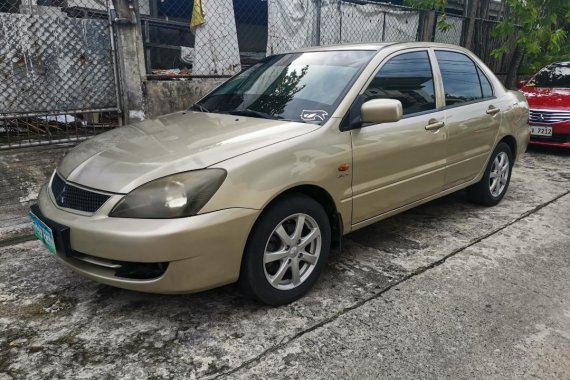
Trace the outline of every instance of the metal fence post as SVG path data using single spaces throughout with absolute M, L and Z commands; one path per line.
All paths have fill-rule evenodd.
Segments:
M 385 42 L 386 40 L 385 33 L 386 35 L 386 12 L 384 12 L 382 13 L 383 17 L 382 32 L 382 41 Z
M 320 46 L 321 44 L 320 40 L 321 32 L 321 16 L 322 0 L 316 0 L 316 45 Z
M 338 43 L 342 43 L 342 39 L 343 37 L 342 33 L 343 23 L 343 19 L 341 9 L 342 11 L 341 1 L 338 1 L 338 8 L 337 8 L 340 15 L 339 20 L 339 36 Z

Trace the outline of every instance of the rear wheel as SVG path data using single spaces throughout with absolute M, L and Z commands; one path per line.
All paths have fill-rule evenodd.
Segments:
M 491 156 L 483 177 L 480 182 L 468 188 L 468 195 L 471 201 L 475 203 L 487 206 L 493 206 L 499 203 L 504 196 L 509 186 L 513 162 L 512 153 L 510 148 L 506 143 L 502 142 L 497 145 Z
M 247 294 L 264 303 L 272 305 L 286 304 L 300 298 L 314 285 L 321 273 L 328 259 L 331 237 L 330 223 L 327 215 L 322 206 L 312 198 L 301 194 L 296 194 L 278 200 L 266 209 L 252 230 L 245 250 L 240 277 L 240 285 Z

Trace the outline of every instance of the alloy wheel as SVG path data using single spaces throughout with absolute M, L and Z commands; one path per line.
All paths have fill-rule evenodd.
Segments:
M 504 152 L 500 152 L 494 159 L 493 163 L 489 177 L 489 184 L 490 192 L 493 197 L 497 197 L 501 195 L 505 188 L 507 184 L 509 176 L 510 169 L 509 156 Z
M 264 270 L 267 281 L 275 288 L 282 290 L 289 290 L 297 287 L 309 278 L 317 263 L 321 252 L 322 238 L 320 229 L 316 221 L 309 215 L 302 213 L 298 213 L 285 218 L 275 227 L 266 244 L 263 259 Z

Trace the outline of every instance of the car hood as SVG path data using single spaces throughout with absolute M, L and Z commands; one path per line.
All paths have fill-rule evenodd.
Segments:
M 570 110 L 570 88 L 551 88 L 541 87 L 525 86 L 520 90 L 525 96 L 529 104 L 529 108 L 534 109 L 550 109 L 557 110 L 559 109 Z
M 180 112 L 118 128 L 94 137 L 77 146 L 64 157 L 58 168 L 58 172 L 69 181 L 91 188 L 116 193 L 126 193 L 151 180 L 176 173 L 204 168 L 225 160 L 269 145 L 305 134 L 317 129 L 319 125 L 230 115 L 193 112 Z

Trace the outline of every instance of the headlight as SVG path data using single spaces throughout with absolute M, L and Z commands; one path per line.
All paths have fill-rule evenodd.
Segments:
M 197 214 L 215 193 L 226 178 L 226 171 L 222 169 L 206 169 L 202 170 L 181 173 L 154 180 L 135 189 L 129 193 L 114 207 L 109 216 L 113 217 L 158 219 L 187 217 Z

